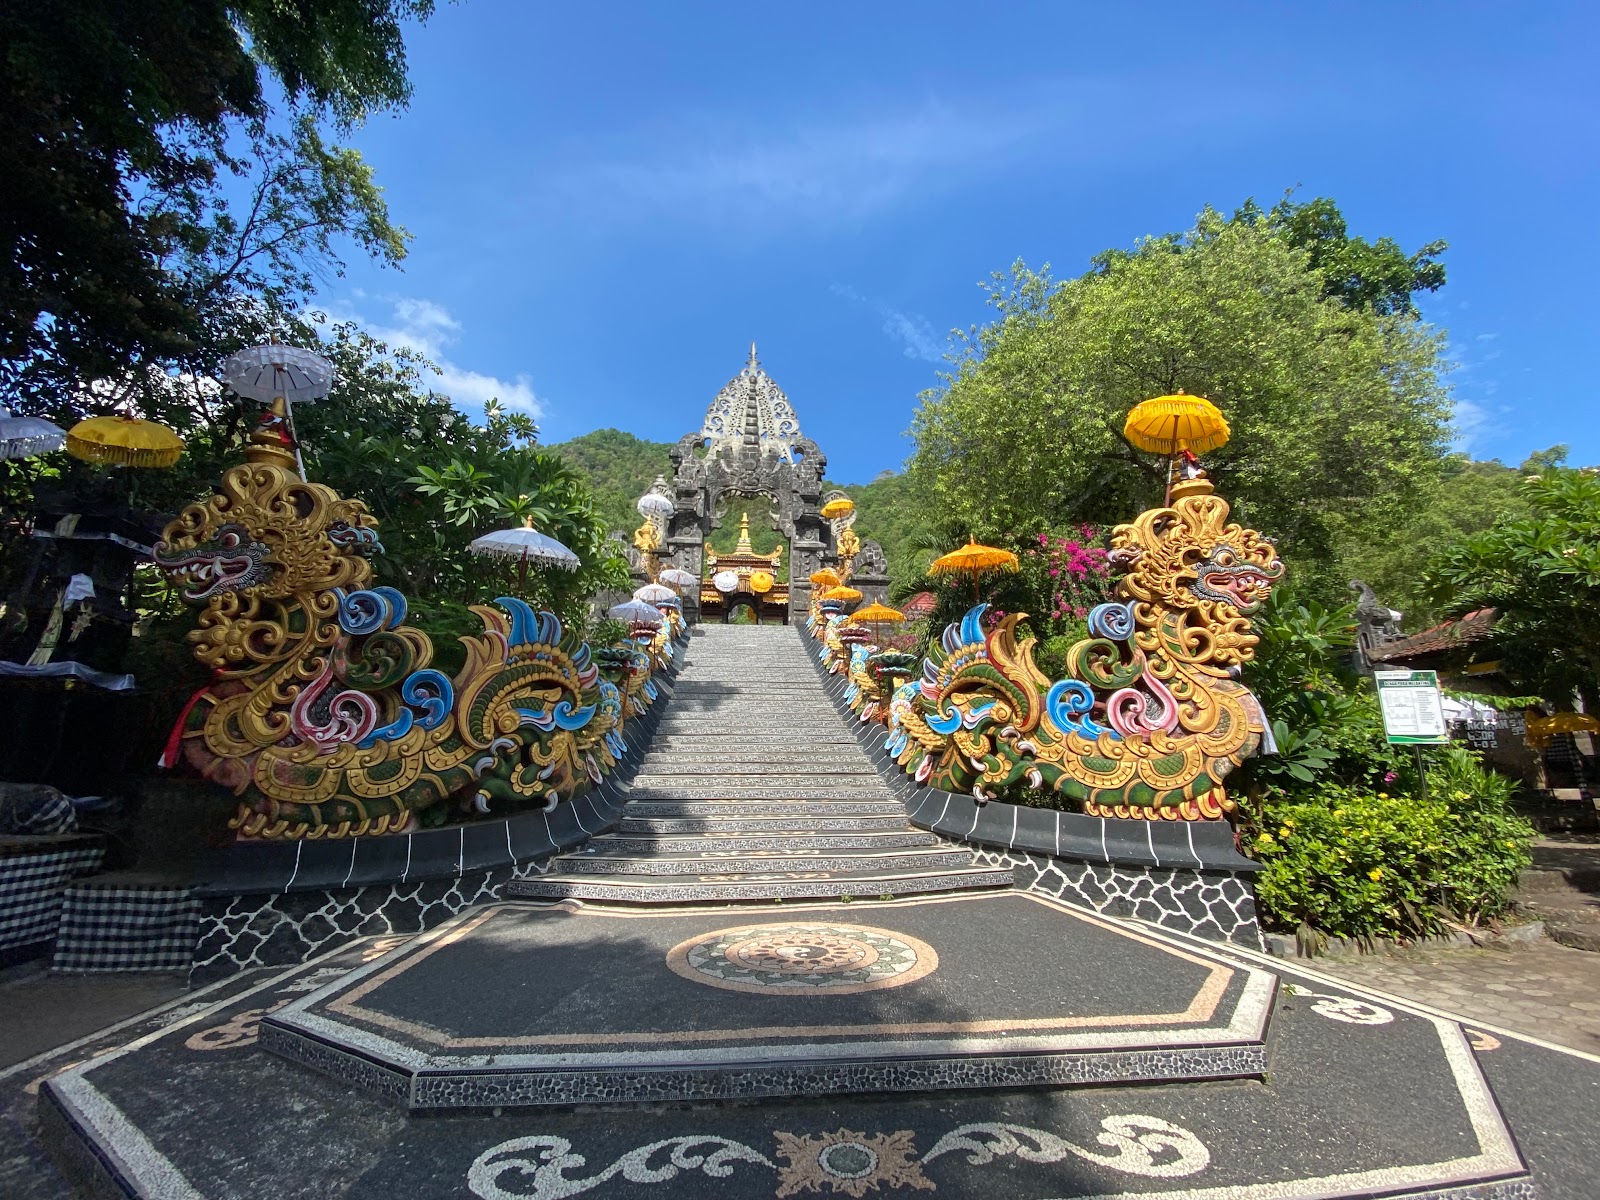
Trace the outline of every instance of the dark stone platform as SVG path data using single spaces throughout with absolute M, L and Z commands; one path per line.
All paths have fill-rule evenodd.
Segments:
M 1265 1026 L 1274 976 L 1228 959 L 1177 947 L 1033 895 L 999 892 L 913 901 L 651 912 L 580 906 L 498 905 L 468 915 L 264 1020 L 262 1041 L 275 1052 L 422 1109 L 759 1097 L 1252 1076 L 1265 1070 Z
M 40 1089 L 37 1135 L 83 1195 L 258 1200 L 304 1197 L 512 1200 L 577 1196 L 626 1200 L 904 1195 L 1020 1200 L 1131 1197 L 1171 1200 L 1303 1200 L 1363 1196 L 1472 1200 L 1531 1200 L 1536 1194 L 1516 1142 L 1533 1147 L 1539 1200 L 1587 1200 L 1593 1163 L 1572 1155 L 1593 1115 L 1580 1103 L 1600 1082 L 1600 1065 L 1509 1039 L 1475 1051 L 1457 1026 L 1287 967 L 1272 1010 L 1272 1070 L 1265 1079 L 1228 1082 L 806 1099 L 750 1105 L 558 1112 L 440 1113 L 423 1119 L 265 1052 L 256 1037 L 262 1013 L 284 1012 L 329 978 L 360 967 L 375 948 L 357 945 L 124 1032 L 134 1040 L 72 1051 L 19 1075 L 54 1074 Z M 31 1148 L 9 1146 L 0 1168 L 0 1193 L 64 1200 L 69 1191 Z M 1484 1079 L 1486 1069 L 1529 1123 L 1514 1137 Z M 6 1113 L 13 1118 L 33 1101 L 18 1090 Z

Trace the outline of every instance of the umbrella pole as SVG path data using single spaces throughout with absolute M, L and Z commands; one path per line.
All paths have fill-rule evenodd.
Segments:
M 526 578 L 528 559 L 528 548 L 524 546 L 519 565 L 519 574 L 518 585 L 519 593 L 525 595 L 526 589 Z
M 1170 507 L 1171 501 L 1173 470 L 1176 459 L 1176 448 L 1169 454 L 1165 494 L 1163 507 Z M 1174 430 L 1172 440 L 1174 448 L 1177 444 L 1177 431 L 1180 417 L 1174 415 Z

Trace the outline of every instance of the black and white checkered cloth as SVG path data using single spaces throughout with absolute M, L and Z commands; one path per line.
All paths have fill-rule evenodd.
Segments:
M 78 972 L 188 970 L 198 938 L 200 904 L 189 887 L 78 886 L 69 890 L 62 906 L 52 970 Z
M 16 853 L 0 856 L 0 950 L 49 941 L 56 935 L 64 894 L 73 878 L 97 871 L 105 854 L 102 846 L 58 847 L 33 853 Z

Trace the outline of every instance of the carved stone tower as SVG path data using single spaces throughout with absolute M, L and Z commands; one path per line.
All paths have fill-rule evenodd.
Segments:
M 747 364 L 710 402 L 700 431 L 683 436 L 670 454 L 675 469 L 671 492 L 676 508 L 669 520 L 664 554 L 674 565 L 699 575 L 703 571 L 705 538 L 727 518 L 732 500 L 765 498 L 769 503 L 768 521 L 788 541 L 789 613 L 803 615 L 808 611 L 811 587 L 808 577 L 834 555 L 831 525 L 820 513 L 821 485 L 826 460 L 815 443 L 802 435 L 798 418 L 786 395 L 760 365 L 753 342 Z

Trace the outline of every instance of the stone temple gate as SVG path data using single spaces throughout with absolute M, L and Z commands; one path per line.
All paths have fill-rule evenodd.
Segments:
M 783 559 L 789 572 L 787 619 L 806 615 L 810 602 L 810 575 L 825 566 L 838 566 L 838 536 L 844 524 L 821 515 L 828 490 L 822 481 L 827 462 L 816 442 L 803 435 L 792 403 L 759 363 L 753 342 L 746 366 L 720 390 L 707 409 L 701 428 L 682 437 L 671 452 L 673 479 L 660 481 L 675 507 L 667 519 L 660 561 L 706 578 L 706 538 L 730 519 L 736 523 L 747 510 L 755 522 L 761 519 L 760 501 L 766 501 L 765 519 L 788 543 Z M 870 600 L 884 600 L 888 584 L 884 551 L 870 539 L 861 543 L 850 582 Z M 731 609 L 742 598 L 735 592 L 726 602 Z M 760 613 L 759 596 L 751 606 Z

